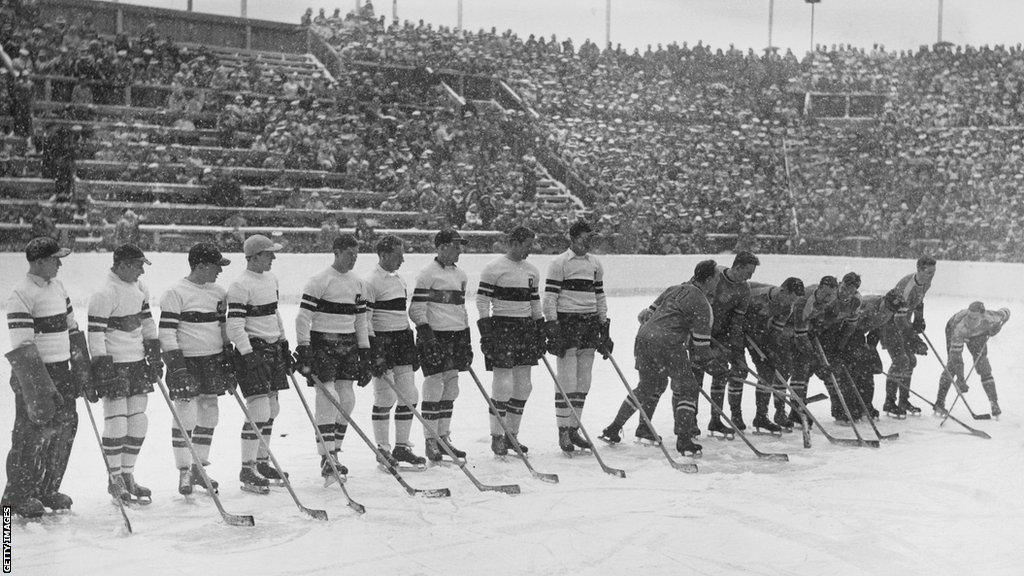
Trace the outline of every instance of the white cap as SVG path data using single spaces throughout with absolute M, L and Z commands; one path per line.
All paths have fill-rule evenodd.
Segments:
M 269 238 L 263 235 L 257 234 L 246 239 L 243 245 L 243 251 L 246 258 L 254 256 L 265 251 L 275 252 L 281 250 L 283 246 L 274 242 Z

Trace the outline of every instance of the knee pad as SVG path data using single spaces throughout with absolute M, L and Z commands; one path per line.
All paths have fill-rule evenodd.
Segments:
M 351 414 L 355 404 L 355 398 L 352 381 L 344 380 L 336 383 L 339 402 L 346 415 Z
M 459 396 L 459 375 L 457 370 L 451 370 L 444 372 L 444 388 L 441 396 L 441 400 L 448 401 L 453 401 Z
M 514 386 L 514 371 L 510 368 L 493 368 L 492 394 L 492 398 L 499 401 L 506 401 L 512 397 Z
M 415 405 L 419 401 L 418 394 L 415 384 L 415 374 L 408 365 L 403 367 L 396 367 L 395 372 L 395 382 L 396 386 L 400 392 L 403 400 L 411 405 Z M 397 368 L 406 368 L 406 370 L 400 371 Z
M 191 430 L 197 425 L 198 417 L 198 403 L 194 401 L 178 399 L 173 401 L 174 407 L 183 427 L 187 430 Z M 176 422 L 172 419 L 172 428 L 177 428 Z
M 595 359 L 595 350 L 591 349 L 584 349 L 579 352 L 577 356 L 576 376 L 577 384 L 576 392 L 588 393 L 591 386 L 592 378 L 592 372 Z
M 514 368 L 513 372 L 514 382 L 512 394 L 513 398 L 524 400 L 528 399 L 532 392 L 532 370 L 530 366 L 521 366 Z
M 280 407 L 278 395 L 276 391 L 271 393 L 267 396 L 269 404 L 270 414 L 270 419 L 274 419 L 279 415 L 280 411 Z
M 197 424 L 207 428 L 215 428 L 219 421 L 219 408 L 218 397 L 215 395 L 199 395 L 197 403 Z
M 422 398 L 423 402 L 439 402 L 442 398 L 444 387 L 444 378 L 443 374 L 435 374 L 426 377 L 423 382 L 422 389 Z
M 257 423 L 265 422 L 270 419 L 271 411 L 269 398 L 265 395 L 250 396 L 247 400 L 248 410 L 253 420 Z
M 114 399 L 108 398 L 103 398 L 104 432 L 104 436 L 115 438 L 122 437 L 127 434 L 127 398 L 121 398 Z
M 126 402 L 127 414 L 129 417 L 136 416 L 140 414 L 144 414 L 148 406 L 148 394 L 139 394 L 128 397 Z
M 396 393 L 392 388 L 392 382 L 386 374 L 383 377 L 373 377 L 373 401 L 375 406 L 391 408 L 397 401 Z

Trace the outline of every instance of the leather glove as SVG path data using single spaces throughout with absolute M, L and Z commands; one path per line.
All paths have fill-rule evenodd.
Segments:
M 545 331 L 547 346 L 546 344 L 547 351 L 553 355 L 560 357 L 565 354 L 565 343 L 562 336 L 560 326 L 557 320 L 554 320 L 545 322 Z
M 296 347 L 293 360 L 294 370 L 299 372 L 302 376 L 308 376 L 312 372 L 313 360 L 313 356 L 312 351 L 309 345 L 303 345 L 301 344 Z
M 198 384 L 192 374 L 188 372 L 181 349 L 168 351 L 163 354 L 165 364 L 167 367 L 166 382 L 171 400 L 184 399 L 189 399 L 195 396 L 198 392 Z
M 443 359 L 442 354 L 435 335 L 429 324 L 423 324 L 416 327 L 417 334 L 416 343 L 421 358 L 421 362 L 425 364 L 439 364 Z
M 924 332 L 926 328 L 926 323 L 924 319 L 916 315 L 911 325 L 913 331 L 919 334 Z
M 694 364 L 702 370 L 713 376 L 726 376 L 729 372 L 729 368 L 728 363 L 724 360 L 724 356 L 721 351 L 708 346 L 699 346 L 694 348 L 693 355 Z
M 1002 308 L 996 311 L 1004 317 L 999 324 L 991 328 L 988 332 L 988 336 L 992 337 L 998 334 L 1009 319 L 1010 317 L 1010 310 L 1007 308 Z
M 358 348 L 358 357 L 359 377 L 356 383 L 358 387 L 365 387 L 371 381 L 374 362 L 373 354 L 371 348 Z
M 260 387 L 269 385 L 273 376 L 270 368 L 259 354 L 254 351 L 252 351 L 241 356 L 241 360 L 245 370 L 245 377 L 256 380 Z
M 920 336 L 919 334 L 915 333 L 911 338 L 910 343 L 910 347 L 915 355 L 926 356 L 928 353 L 928 346 Z
M 280 352 L 280 356 L 282 360 L 282 366 L 286 376 L 295 372 L 296 368 L 294 360 L 287 340 L 283 339 L 277 342 Z
M 485 358 L 490 359 L 493 353 L 493 348 L 494 340 L 492 319 L 489 317 L 478 319 L 477 324 L 480 337 L 480 348 Z
M 112 356 L 107 355 L 94 357 L 91 362 L 91 376 L 89 384 L 79 391 L 84 398 L 91 403 L 95 403 L 117 384 L 119 377 L 113 365 Z
M 370 369 L 372 376 L 379 377 L 383 376 L 388 371 L 387 359 L 376 337 L 369 337 L 371 356 L 372 359 Z
M 163 370 L 164 366 L 161 357 L 160 343 L 158 339 L 148 339 L 143 341 L 147 376 L 151 382 L 155 382 L 163 376 Z
M 601 339 L 597 346 L 597 351 L 604 359 L 608 359 L 612 354 L 614 347 L 614 343 L 610 336 L 610 319 L 606 319 L 601 325 L 600 333 Z

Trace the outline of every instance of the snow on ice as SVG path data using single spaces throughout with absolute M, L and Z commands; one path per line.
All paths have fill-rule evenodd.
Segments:
M 1001 421 L 974 421 L 959 407 L 954 415 L 992 435 L 991 441 L 971 436 L 951 420 L 941 429 L 926 407 L 923 417 L 897 421 L 884 417 L 878 424 L 883 433 L 898 431 L 901 437 L 876 449 L 832 446 L 817 432 L 810 450 L 801 447 L 800 433 L 750 439 L 764 451 L 789 453 L 790 463 L 760 462 L 742 442 L 705 438 L 699 474 L 683 474 L 669 467 L 659 450 L 630 443 L 636 419 L 626 426 L 623 445 L 598 448 L 609 465 L 627 470 L 625 480 L 605 475 L 592 457 L 564 458 L 559 451 L 553 413 L 554 387 L 542 366 L 533 371 L 534 389 L 520 433 L 536 470 L 557 473 L 562 481 L 555 485 L 534 481 L 519 460 L 498 461 L 490 454 L 486 404 L 465 374 L 453 420 L 453 440 L 469 453 L 470 470 L 485 484 L 519 483 L 521 496 L 478 492 L 455 466 L 404 475 L 415 488 L 451 487 L 451 499 L 410 498 L 390 476 L 379 471 L 369 450 L 354 433 L 347 438 L 341 460 L 351 469 L 347 489 L 368 510 L 363 517 L 351 511 L 338 487 L 322 488 L 311 426 L 292 390 L 284 392 L 271 446 L 306 507 L 327 509 L 331 520 L 322 523 L 300 514 L 283 488 L 261 497 L 238 490 L 240 409 L 222 396 L 210 467 L 228 512 L 254 514 L 255 528 L 225 526 L 208 496 L 179 497 L 170 444 L 170 415 L 158 392 L 149 401 L 150 429 L 136 468 L 137 479 L 154 490 L 154 504 L 128 510 L 136 534 L 122 535 L 118 511 L 110 504 L 101 456 L 80 399 L 78 435 L 62 489 L 76 501 L 72 513 L 35 522 L 13 521 L 14 574 L 261 574 L 485 574 L 765 574 L 780 575 L 983 574 L 991 576 L 1021 573 L 1024 524 L 1024 359 L 1019 355 L 1024 337 L 1024 265 L 941 262 L 926 304 L 929 336 L 940 346 L 947 317 L 979 298 L 992 308 L 1009 305 L 1014 317 L 989 348 L 1003 411 Z M 618 361 L 634 384 L 631 351 L 637 313 L 664 287 L 687 279 L 699 257 L 603 256 Z M 779 282 L 792 274 L 812 283 L 823 275 L 858 271 L 864 278 L 862 293 L 882 293 L 915 267 L 912 261 L 817 257 L 764 256 L 754 281 Z M 329 255 L 280 255 L 273 269 L 281 281 L 282 312 L 290 334 L 302 285 L 309 275 L 329 264 Z M 102 282 L 110 255 L 76 254 L 67 259 L 59 275 L 71 293 L 80 323 L 84 324 L 89 294 Z M 613 416 L 625 392 L 610 364 L 599 359 L 583 422 L 595 438 Z M 183 254 L 155 254 L 144 278 L 156 305 L 161 293 L 188 270 Z M 920 357 L 913 389 L 933 400 L 941 368 L 933 357 Z M 0 290 L 5 296 L 28 267 L 21 254 L 3 254 Z M 13 411 L 11 388 L 0 385 L 0 453 L 8 452 Z M 369 432 L 372 392 L 357 388 L 356 421 Z M 464 255 L 460 264 L 469 274 L 471 292 L 489 255 Z M 832 425 L 826 401 L 811 408 L 835 436 L 852 437 L 850 430 Z M 431 255 L 410 255 L 401 272 L 409 284 Z M 671 412 L 665 399 L 653 420 L 662 435 L 671 435 Z M 988 404 L 975 375 L 968 398 L 976 412 L 988 412 Z M 244 267 L 241 255 L 228 255 L 234 260 L 219 280 L 225 286 Z M 377 257 L 362 254 L 355 272 L 369 273 Z M 744 390 L 745 415 L 754 413 L 752 388 Z M 706 429 L 708 406 L 702 399 L 698 423 Z M 412 436 L 422 454 L 422 433 L 418 423 Z M 474 368 L 490 384 L 478 352 Z M 876 405 L 880 406 L 885 387 L 876 379 Z M 9 380 L 9 364 L 0 361 L 0 379 Z M 0 330 L 0 349 L 8 350 L 8 332 Z M 531 259 L 543 271 L 550 256 Z M 815 378 L 810 393 L 825 391 Z

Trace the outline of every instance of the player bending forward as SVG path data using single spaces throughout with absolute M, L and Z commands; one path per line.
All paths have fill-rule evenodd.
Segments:
M 938 414 L 945 415 L 944 403 L 953 377 L 962 394 L 968 389 L 964 376 L 964 367 L 962 352 L 965 345 L 973 357 L 976 370 L 981 378 L 982 386 L 991 404 L 991 414 L 997 418 L 1001 413 L 992 370 L 988 357 L 987 343 L 990 338 L 998 334 L 1009 319 L 1011 313 L 1007 307 L 995 311 L 987 310 L 982 302 L 976 300 L 965 310 L 959 311 L 950 318 L 945 327 L 948 360 L 947 369 L 940 377 L 935 409 Z

